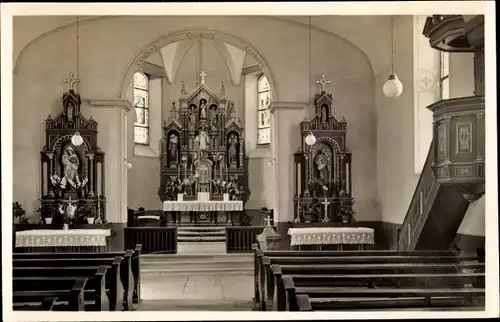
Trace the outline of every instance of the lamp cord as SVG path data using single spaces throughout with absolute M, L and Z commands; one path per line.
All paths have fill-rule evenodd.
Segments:
M 394 75 L 395 54 L 395 39 L 394 22 L 394 16 L 391 16 L 391 24 L 392 42 L 392 55 L 391 70 L 391 74 Z
M 309 67 L 308 65 L 309 71 L 309 82 L 308 86 L 309 90 L 309 100 L 311 100 L 311 80 L 312 76 L 311 75 L 312 71 L 311 52 L 312 52 L 311 45 L 311 16 L 309 16 L 309 32 L 308 36 L 309 48 L 309 54 L 308 52 L 309 58 L 308 56 L 309 62 L 308 60 Z
M 77 15 L 76 20 L 76 76 L 78 79 L 79 75 L 79 19 Z M 77 85 L 78 87 L 78 84 Z

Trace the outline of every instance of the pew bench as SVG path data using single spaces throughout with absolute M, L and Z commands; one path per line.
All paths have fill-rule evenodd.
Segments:
M 107 266 L 100 266 L 95 274 L 87 279 L 84 291 L 84 302 L 86 311 L 104 311 L 109 310 L 110 303 L 106 294 L 105 285 L 105 277 Z M 13 289 L 16 291 L 54 291 L 68 289 L 73 286 L 75 279 L 71 277 L 64 277 L 13 277 Z
M 47 297 L 42 300 L 42 301 L 27 303 L 13 303 L 13 310 L 16 311 L 52 311 L 55 305 L 57 298 L 55 297 Z
M 296 294 L 297 311 L 329 311 L 352 310 L 392 310 L 396 309 L 415 310 L 427 311 L 436 310 L 440 311 L 449 310 L 466 309 L 467 311 L 476 310 L 484 310 L 484 306 L 473 306 L 464 299 L 459 297 L 437 298 L 384 298 L 370 299 L 364 298 L 360 299 L 350 298 L 338 299 L 334 298 L 312 299 L 306 294 Z
M 295 257 L 273 257 L 263 256 L 261 260 L 261 265 L 258 275 L 259 280 L 256 284 L 260 292 L 259 296 L 262 300 L 259 304 L 260 309 L 266 311 L 272 306 L 275 283 L 275 279 L 270 265 L 282 264 L 287 274 L 338 274 L 371 274 L 374 270 L 378 270 L 378 273 L 384 273 L 391 274 L 404 272 L 406 270 L 411 273 L 425 272 L 442 269 L 447 269 L 438 265 L 453 265 L 446 268 L 456 273 L 455 265 L 478 265 L 484 269 L 484 265 L 478 257 L 436 256 L 431 256 L 432 260 L 427 261 L 427 257 L 408 256 L 376 256 L 320 257 L 309 257 L 305 258 Z
M 114 257 L 119 256 L 124 258 L 128 251 L 111 251 L 109 252 L 101 252 L 85 253 L 81 252 L 59 253 L 54 253 L 50 252 L 44 253 L 14 253 L 13 256 L 14 259 L 46 258 L 103 258 Z M 131 260 L 131 268 L 133 276 L 134 283 L 134 287 L 133 292 L 132 301 L 135 306 L 139 306 L 141 297 L 140 294 L 140 260 L 142 248 L 142 244 L 137 244 L 133 250 L 133 254 Z
M 131 288 L 132 284 L 130 281 L 130 261 L 126 261 L 119 256 L 113 258 L 66 259 L 13 259 L 13 278 L 20 277 L 42 277 L 46 278 L 63 276 L 73 278 L 94 276 L 99 269 L 103 265 L 107 267 L 104 280 L 106 293 L 109 301 L 109 310 L 113 311 L 118 310 L 128 310 L 131 304 Z
M 352 288 L 356 287 L 361 288 L 421 288 L 430 289 L 449 288 L 456 289 L 463 288 L 467 285 L 476 288 L 485 288 L 485 273 L 445 273 L 405 274 L 379 274 L 321 275 L 282 275 L 281 268 L 279 265 L 273 265 L 272 269 L 274 274 L 275 288 L 271 298 L 272 303 L 271 307 L 277 311 L 284 311 L 286 308 L 286 291 L 284 285 L 284 279 L 292 279 L 294 287 L 348 287 Z
M 72 281 L 70 288 L 59 290 L 13 290 L 13 298 L 14 310 L 27 304 L 32 303 L 42 303 L 49 298 L 55 299 L 55 303 L 52 304 L 52 310 L 69 311 L 85 311 L 85 307 L 84 290 L 87 282 L 87 278 L 79 278 Z

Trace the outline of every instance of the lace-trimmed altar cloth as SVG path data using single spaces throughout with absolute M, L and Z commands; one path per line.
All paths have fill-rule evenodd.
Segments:
M 190 211 L 204 212 L 213 211 L 243 211 L 243 202 L 240 200 L 235 200 L 231 201 L 164 201 L 163 211 L 179 211 L 183 212 Z
M 363 227 L 313 227 L 309 228 L 289 228 L 288 233 L 291 237 L 291 245 L 313 245 L 336 244 L 374 244 L 374 229 Z
M 111 234 L 110 229 L 77 229 L 61 230 L 44 229 L 40 230 L 29 230 L 16 232 L 16 247 L 48 247 L 89 246 L 106 246 L 107 239 Z

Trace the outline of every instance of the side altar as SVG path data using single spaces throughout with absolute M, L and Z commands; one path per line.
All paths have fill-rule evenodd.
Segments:
M 315 113 L 311 120 L 306 118 L 300 124 L 301 144 L 294 155 L 295 173 L 294 203 L 295 223 L 312 223 L 316 222 L 333 225 L 337 222 L 347 225 L 355 223 L 354 217 L 352 191 L 351 168 L 352 156 L 347 147 L 346 141 L 347 129 L 347 121 L 343 118 L 338 120 L 332 110 L 333 94 L 325 92 L 325 87 L 328 82 L 323 75 L 320 81 L 315 82 L 321 87 L 321 91 L 315 95 L 314 105 Z
M 164 210 L 171 212 L 175 222 L 189 223 L 232 224 L 236 221 L 228 216 L 232 209 L 242 212 L 244 203 L 248 200 L 248 184 L 247 165 L 244 156 L 244 130 L 241 121 L 234 118 L 234 103 L 227 100 L 224 83 L 221 83 L 221 95 L 216 95 L 205 83 L 206 74 L 202 71 L 200 85 L 188 94 L 184 81 L 182 84 L 181 95 L 178 102 L 172 101 L 171 116 L 168 122 L 164 122 L 160 161 L 161 165 L 159 196 L 164 203 Z M 240 201 L 241 206 L 227 208 L 224 204 L 234 204 L 234 201 Z M 200 208 L 201 203 L 209 206 Z M 217 208 L 211 204 L 218 204 Z

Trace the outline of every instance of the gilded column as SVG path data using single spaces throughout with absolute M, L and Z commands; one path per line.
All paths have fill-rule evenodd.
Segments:
M 94 154 L 88 154 L 89 162 L 89 183 L 88 181 L 89 187 L 89 191 L 88 196 L 92 198 L 93 196 L 94 198 L 94 158 Z
M 47 162 L 48 181 L 48 193 L 49 197 L 53 198 L 55 196 L 53 190 L 51 178 L 53 174 L 53 167 L 54 157 L 53 153 L 47 153 L 48 159 L 49 157 L 49 162 Z

